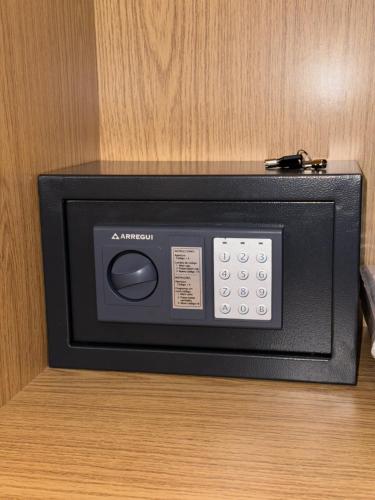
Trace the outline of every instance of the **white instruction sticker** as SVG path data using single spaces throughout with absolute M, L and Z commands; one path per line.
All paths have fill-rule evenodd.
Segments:
M 173 304 L 173 309 L 203 309 L 202 280 L 202 247 L 171 247 L 172 267 L 172 282 Z

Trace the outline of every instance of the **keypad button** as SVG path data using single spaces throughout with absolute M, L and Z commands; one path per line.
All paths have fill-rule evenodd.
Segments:
M 219 292 L 222 297 L 227 297 L 231 294 L 231 290 L 230 288 L 225 286 L 225 287 L 220 288 Z
M 245 269 L 243 269 L 238 272 L 238 278 L 241 280 L 246 280 L 249 276 L 249 272 Z
M 238 312 L 242 315 L 247 314 L 249 311 L 249 306 L 246 304 L 240 304 L 238 308 Z
M 247 297 L 249 293 L 249 289 L 246 287 L 240 287 L 238 290 L 238 295 L 241 297 Z
M 261 304 L 256 307 L 256 310 L 257 314 L 261 315 L 265 315 L 267 312 L 267 307 L 265 305 Z
M 256 258 L 257 262 L 261 263 L 265 263 L 267 260 L 267 255 L 263 252 L 261 252 L 257 254 Z
M 222 304 L 220 307 L 220 311 L 224 314 L 228 314 L 231 310 L 231 308 L 229 304 Z
M 248 253 L 246 252 L 240 252 L 237 257 L 238 261 L 242 263 L 246 263 L 248 261 L 249 257 Z
M 263 298 L 267 296 L 267 289 L 263 287 L 258 287 L 256 291 L 256 295 L 261 298 Z
M 219 274 L 220 278 L 224 280 L 225 280 L 229 279 L 230 275 L 230 273 L 228 269 L 224 269 L 219 272 Z
M 219 254 L 219 260 L 222 262 L 228 262 L 230 259 L 230 253 L 228 251 L 224 251 Z
M 258 280 L 262 281 L 266 280 L 267 276 L 267 275 L 266 271 L 261 269 L 257 271 L 256 276 Z

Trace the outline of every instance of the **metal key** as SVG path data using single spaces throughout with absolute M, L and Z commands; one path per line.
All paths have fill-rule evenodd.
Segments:
M 304 150 L 298 150 L 296 154 L 292 155 L 284 156 L 280 158 L 268 159 L 264 161 L 266 169 L 280 168 L 281 169 L 301 169 L 306 170 L 304 169 L 318 170 L 326 168 L 327 163 L 327 159 L 316 159 L 312 160 L 309 154 Z

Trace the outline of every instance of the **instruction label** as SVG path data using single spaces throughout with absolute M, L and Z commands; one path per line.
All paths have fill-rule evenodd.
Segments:
M 171 247 L 172 267 L 173 309 L 203 309 L 202 280 L 202 247 Z

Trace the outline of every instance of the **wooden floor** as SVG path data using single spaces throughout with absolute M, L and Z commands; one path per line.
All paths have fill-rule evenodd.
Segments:
M 375 499 L 375 360 L 370 360 L 368 340 L 364 345 L 359 384 L 355 387 L 211 378 L 59 370 L 47 369 L 0 411 L 0 499 L 73 499 L 77 498 L 192 499 L 336 499 Z

